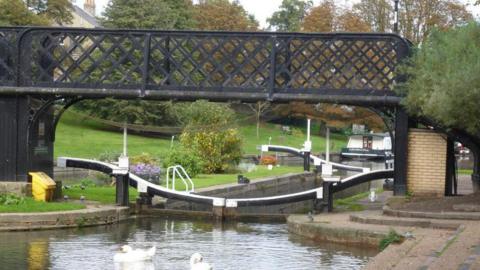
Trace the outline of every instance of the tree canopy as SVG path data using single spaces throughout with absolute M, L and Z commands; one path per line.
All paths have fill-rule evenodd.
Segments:
M 227 0 L 201 0 L 198 4 L 194 6 L 194 19 L 196 22 L 196 28 L 203 30 L 216 30 L 239 31 L 254 31 L 258 29 L 258 23 L 252 15 L 248 14 L 246 10 L 241 5 L 236 2 L 231 2 Z
M 73 7 L 69 0 L 29 0 L 25 1 L 19 0 L 0 0 L 0 25 L 19 26 L 29 25 L 34 26 L 46 26 L 54 23 L 61 25 L 65 23 L 69 23 L 72 21 L 73 17 L 72 13 Z
M 102 25 L 106 27 L 117 28 L 150 29 L 188 29 L 193 27 L 194 23 L 191 18 L 192 6 L 191 1 L 187 0 L 176 1 L 172 0 L 140 0 L 136 1 L 126 0 L 111 0 L 103 13 Z
M 306 15 L 308 10 L 312 5 L 312 1 L 292 0 L 283 0 L 279 10 L 273 13 L 271 17 L 267 19 L 267 21 L 271 27 L 278 31 L 295 32 L 300 31 L 302 23 Z
M 405 68 L 408 76 L 408 80 L 401 89 L 406 96 L 405 103 L 410 113 L 429 117 L 448 127 L 465 129 L 472 135 L 480 137 L 480 121 L 478 117 L 480 110 L 478 103 L 480 99 L 480 60 L 480 25 L 476 23 L 472 23 L 444 32 L 436 30 L 429 36 L 421 47 L 412 58 L 411 63 Z

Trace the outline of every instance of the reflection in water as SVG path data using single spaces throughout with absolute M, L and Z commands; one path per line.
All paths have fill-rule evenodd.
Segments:
M 376 254 L 376 250 L 362 249 L 307 241 L 296 236 L 289 235 L 285 224 L 230 223 L 218 225 L 207 222 L 173 220 L 154 218 L 143 218 L 115 225 L 87 228 L 50 231 L 0 233 L 0 257 L 1 267 L 7 269 L 189 269 L 189 257 L 196 252 L 200 252 L 208 262 L 212 263 L 215 269 L 231 270 L 272 269 L 360 269 L 370 257 Z M 156 244 L 158 250 L 153 262 L 133 265 L 114 264 L 113 257 L 122 244 L 127 244 L 135 248 L 148 248 Z

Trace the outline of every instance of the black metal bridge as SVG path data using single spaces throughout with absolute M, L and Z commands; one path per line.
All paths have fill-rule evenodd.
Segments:
M 309 103 L 328 102 L 373 107 L 394 119 L 395 133 L 395 193 L 400 194 L 405 192 L 408 116 L 399 106 L 400 99 L 393 90 L 402 77 L 397 73 L 397 67 L 409 53 L 410 47 L 407 41 L 395 34 L 363 34 L 345 33 L 323 34 L 250 32 L 207 32 L 88 29 L 60 28 L 0 28 L 0 150 L 0 181 L 25 181 L 29 170 L 43 170 L 52 175 L 53 161 L 53 144 L 56 124 L 63 110 L 58 113 L 53 110 L 53 104 L 63 104 L 65 109 L 81 99 L 111 97 L 126 99 L 179 100 L 206 99 L 216 101 L 232 101 L 253 102 L 267 100 L 276 103 L 303 101 Z

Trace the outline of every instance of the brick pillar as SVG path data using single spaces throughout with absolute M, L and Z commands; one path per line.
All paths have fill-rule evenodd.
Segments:
M 419 129 L 410 129 L 408 139 L 408 154 L 407 189 L 415 195 L 424 196 L 444 196 L 445 192 L 445 188 L 447 152 L 447 140 L 446 135 L 431 130 Z

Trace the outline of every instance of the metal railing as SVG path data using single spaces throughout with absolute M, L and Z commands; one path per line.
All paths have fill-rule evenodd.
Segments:
M 174 165 L 176 166 L 171 166 L 167 168 L 166 181 L 166 188 L 169 189 L 169 184 L 171 180 L 171 188 L 172 190 L 176 190 L 175 186 L 177 177 L 181 179 L 185 186 L 185 192 L 194 192 L 194 184 L 193 182 L 184 168 L 180 165 Z
M 395 96 L 393 89 L 397 81 L 401 80 L 395 69 L 409 52 L 409 43 L 398 35 L 383 33 L 331 33 L 325 34 L 257 32 L 162 31 L 59 28 L 0 28 L 0 86 L 72 89 L 112 89 L 111 93 L 128 93 L 146 97 L 154 90 L 189 92 L 193 95 L 205 91 L 212 97 L 231 98 L 243 93 L 244 99 L 254 99 L 258 96 L 291 98 L 300 94 L 321 95 Z M 153 91 L 157 96 L 159 91 Z

